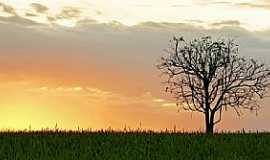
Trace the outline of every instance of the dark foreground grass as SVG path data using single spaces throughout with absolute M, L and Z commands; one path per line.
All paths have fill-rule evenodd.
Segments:
M 0 160 L 67 160 L 126 160 L 130 159 L 139 160 L 146 160 L 150 159 L 155 160 L 179 160 L 183 159 L 190 160 L 243 160 L 270 160 L 270 134 L 266 133 L 238 134 L 218 134 L 214 135 L 169 133 L 137 132 L 128 133 L 114 132 L 48 132 L 4 132 L 0 133 Z

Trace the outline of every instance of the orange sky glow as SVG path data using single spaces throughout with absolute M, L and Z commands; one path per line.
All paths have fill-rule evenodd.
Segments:
M 119 0 L 111 1 L 90 1 L 86 0 L 74 1 L 60 0 L 56 2 L 49 0 L 44 1 L 18 0 L 5 0 L 0 2 L 0 110 L 0 129 L 26 129 L 30 127 L 36 130 L 47 128 L 54 128 L 56 124 L 58 128 L 67 130 L 80 128 L 97 130 L 109 128 L 120 129 L 128 128 L 135 129 L 157 130 L 173 129 L 175 125 L 178 130 L 185 131 L 204 130 L 203 115 L 196 113 L 179 110 L 171 96 L 165 93 L 160 72 L 155 68 L 160 56 L 165 54 L 163 50 L 167 48 L 169 40 L 175 35 L 183 35 L 188 39 L 204 35 L 209 35 L 217 37 L 233 37 L 239 42 L 241 54 L 261 60 L 269 65 L 270 59 L 270 22 L 265 18 L 270 16 L 270 1 L 256 0 L 248 0 L 237 3 L 229 0 L 221 1 L 210 0 L 204 1 L 199 0 L 185 1 L 175 0 L 170 2 L 161 0 L 137 1 L 132 0 L 124 1 Z M 240 130 L 244 128 L 248 130 L 270 130 L 268 123 L 270 119 L 269 97 L 261 102 L 262 108 L 258 116 L 246 111 L 240 119 L 232 110 L 226 112 L 222 123 L 217 126 L 217 130 Z M 191 7 L 203 14 L 198 14 L 190 11 Z

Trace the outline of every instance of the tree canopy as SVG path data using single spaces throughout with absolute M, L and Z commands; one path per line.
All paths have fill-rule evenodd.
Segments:
M 205 37 L 197 38 L 187 42 L 183 37 L 178 38 L 174 37 L 170 42 L 170 47 L 165 50 L 167 54 L 161 58 L 159 63 L 157 66 L 167 78 L 166 79 L 166 91 L 172 94 L 176 99 L 178 105 L 184 109 L 203 113 L 205 118 L 206 133 L 213 133 L 214 125 L 220 122 L 222 118 L 222 111 L 231 108 L 240 116 L 242 108 L 257 112 L 260 107 L 258 100 L 265 97 L 269 84 L 270 70 L 265 64 L 261 63 L 254 59 L 240 56 L 239 51 L 239 46 L 233 39 L 223 40 L 215 40 L 209 36 Z M 219 116 L 215 117 L 217 112 Z

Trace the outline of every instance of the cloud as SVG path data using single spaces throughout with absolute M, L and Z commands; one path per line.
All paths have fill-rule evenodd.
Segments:
M 227 5 L 231 4 L 231 2 L 225 1 L 214 1 L 216 2 L 212 2 L 212 4 L 223 5 Z
M 222 1 L 210 0 L 204 1 L 199 0 L 195 1 L 195 4 L 202 5 L 219 5 L 232 6 L 244 8 L 253 8 L 264 9 L 268 9 L 266 10 L 270 9 L 270 4 L 268 0 L 258 0 L 254 2 L 246 2 L 238 3 L 234 1 Z
M 45 14 L 48 12 L 49 8 L 47 6 L 37 3 L 31 3 L 30 5 L 34 10 L 36 13 Z
M 136 25 L 134 25 L 134 27 L 139 28 L 151 29 L 156 30 L 154 29 L 169 30 L 167 29 L 172 30 L 174 30 L 186 28 L 192 27 L 190 28 L 196 27 L 191 24 L 187 23 L 176 23 L 160 22 L 161 23 L 157 22 L 147 21 L 148 22 L 143 22 Z
M 173 106 L 171 105 L 165 105 L 173 103 L 169 101 L 164 99 L 153 96 L 151 92 L 145 92 L 140 94 L 136 96 L 128 96 L 124 94 L 118 92 L 108 91 L 93 87 L 88 87 L 76 86 L 78 87 L 66 86 L 57 87 L 49 86 L 43 86 L 38 88 L 30 89 L 25 90 L 30 93 L 46 96 L 67 97 L 78 97 L 85 98 L 86 101 L 104 103 L 110 103 L 114 105 L 121 104 L 121 105 L 126 104 L 124 105 L 144 104 L 151 105 L 159 107 L 162 106 Z
M 239 27 L 241 23 L 239 21 L 235 20 L 225 20 L 227 21 L 222 21 L 209 24 L 211 25 L 209 26 L 217 27 L 221 27 L 232 26 Z
M 5 4 L 0 2 L 0 7 L 2 10 L 2 11 L 11 15 L 17 15 L 16 11 L 15 10 L 12 6 L 8 5 Z
M 166 100 L 159 98 L 155 98 L 157 99 L 153 99 L 153 102 L 157 102 L 160 103 L 165 101 Z
M 197 5 L 201 5 L 199 6 L 204 5 L 202 6 L 214 5 L 228 5 L 232 4 L 232 2 L 227 0 L 226 2 L 226 0 L 222 1 L 214 0 L 194 0 L 193 3 Z
M 217 4 L 226 5 L 239 7 L 248 8 L 253 8 L 266 9 L 270 9 L 270 4 L 268 0 L 258 0 L 254 2 L 248 2 L 236 3 L 233 1 L 214 1 L 209 3 L 213 4 Z
M 76 23 L 77 28 L 87 27 L 88 26 L 95 25 L 99 24 L 97 23 L 99 22 L 93 19 L 85 19 L 77 21 L 77 25 Z
M 163 103 L 162 106 L 165 107 L 177 107 L 176 103 Z
M 59 19 L 63 19 L 78 18 L 80 16 L 81 12 L 81 10 L 77 8 L 71 7 L 64 7 L 61 12 L 57 17 Z
M 47 16 L 47 20 L 51 23 L 53 23 L 58 19 L 52 16 Z
M 98 15 L 102 15 L 104 13 L 102 11 L 98 10 L 96 10 L 96 14 Z
M 30 5 L 34 10 L 34 12 L 30 11 L 25 11 L 24 15 L 20 15 L 16 13 L 16 11 L 13 7 L 0 2 L 0 10 L 2 7 L 2 11 L 5 13 L 9 14 L 9 16 L 0 16 L 0 21 L 4 23 L 11 24 L 21 25 L 26 27 L 31 26 L 42 25 L 42 24 L 32 19 L 33 18 L 41 16 L 38 14 L 42 13 L 45 13 L 46 11 L 46 7 L 42 5 L 37 3 L 33 3 Z
M 71 7 L 64 7 L 59 14 L 58 14 L 54 16 L 47 16 L 47 20 L 50 24 L 63 26 L 68 27 L 73 27 L 78 23 L 76 22 L 80 21 L 81 15 L 81 10 L 79 8 Z
M 41 24 L 36 22 L 29 19 L 27 19 L 17 15 L 13 16 L 7 17 L 1 17 L 0 15 L 0 21 L 8 24 L 14 24 L 24 26 L 24 27 L 31 26 L 41 25 Z
M 197 24 L 206 23 L 206 22 L 201 20 L 195 19 L 191 19 L 189 20 L 185 20 L 185 22 L 193 24 L 193 23 Z
M 38 15 L 39 14 L 31 13 L 25 13 L 25 16 L 28 17 L 37 17 Z
M 270 9 L 270 4 L 265 4 L 251 3 L 237 3 L 233 5 L 240 7 L 256 8 L 263 9 L 268 9 L 266 10 Z

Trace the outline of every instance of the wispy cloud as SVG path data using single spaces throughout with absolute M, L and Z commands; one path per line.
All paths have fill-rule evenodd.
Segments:
M 96 13 L 98 15 L 103 15 L 103 12 L 100 10 L 96 10 L 95 14 Z
M 268 0 L 255 0 L 248 2 L 238 2 L 230 0 L 219 1 L 217 0 L 195 0 L 194 3 L 194 4 L 202 6 L 202 5 L 205 6 L 214 5 L 212 6 L 220 5 L 231 6 L 243 8 L 249 8 L 266 9 L 270 9 L 270 4 Z
M 50 24 L 55 24 L 64 26 L 69 27 L 74 27 L 81 17 L 81 10 L 79 8 L 73 7 L 64 7 L 59 14 L 52 16 L 47 16 L 47 19 Z
M 81 12 L 82 11 L 78 8 L 72 7 L 64 7 L 59 15 L 58 15 L 55 17 L 59 19 L 63 19 L 78 18 L 80 16 Z
M 243 2 L 237 3 L 239 2 L 229 0 L 227 1 L 216 1 L 210 0 L 212 1 L 208 1 L 200 2 L 200 4 L 211 5 L 223 5 L 239 7 L 244 8 L 253 8 L 266 9 L 270 9 L 270 4 L 268 0 L 257 0 L 249 2 Z
M 35 17 L 40 16 L 38 14 L 34 13 L 27 12 L 26 14 L 25 12 L 25 16 L 28 17 Z
M 37 3 L 31 3 L 30 5 L 34 10 L 36 13 L 46 14 L 48 12 L 49 8 L 47 6 Z
M 0 2 L 0 8 L 2 11 L 3 12 L 14 16 L 17 15 L 17 14 L 14 8 L 11 6 Z
M 176 103 L 163 103 L 162 106 L 167 107 L 177 107 Z
M 266 3 L 234 3 L 236 4 L 232 4 L 239 7 L 257 8 L 260 9 L 268 9 L 266 10 L 270 9 L 270 4 Z
M 31 93 L 45 96 L 68 97 L 79 97 L 84 98 L 85 101 L 93 102 L 97 103 L 101 103 L 117 105 L 132 105 L 139 104 L 150 105 L 158 107 L 162 106 L 165 107 L 176 107 L 175 103 L 173 103 L 167 100 L 153 96 L 151 92 L 146 92 L 141 94 L 137 96 L 129 96 L 119 93 L 111 91 L 108 91 L 100 89 L 93 87 L 83 87 L 79 86 L 75 87 L 68 86 L 54 87 L 42 86 L 42 87 L 30 89 L 26 89 L 26 91 Z
M 5 17 L 1 17 L 0 15 L 0 22 L 3 22 L 9 24 L 14 24 L 24 26 L 24 27 L 33 26 L 41 25 L 41 24 L 35 21 L 25 18 L 24 18 L 20 16 L 14 15 L 16 16 Z
M 215 22 L 210 24 L 210 26 L 217 27 L 221 27 L 232 26 L 236 26 L 236 27 L 240 26 L 241 23 L 239 21 L 235 20 L 227 20 L 225 21 Z
M 159 102 L 157 103 L 165 102 L 165 100 L 160 98 L 157 98 L 153 99 L 153 102 Z

